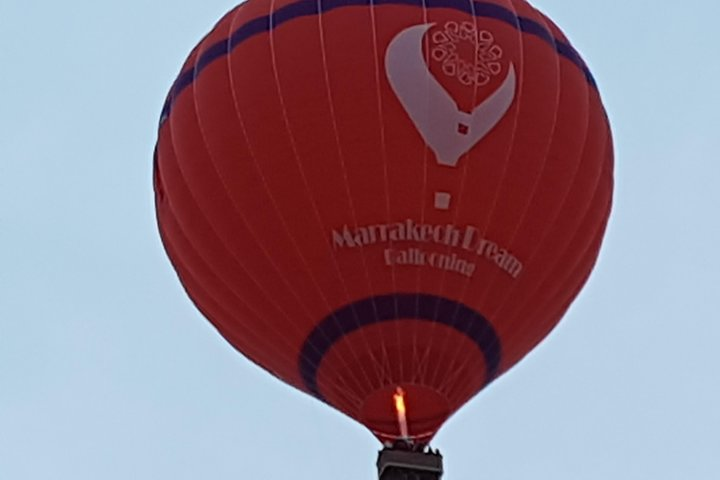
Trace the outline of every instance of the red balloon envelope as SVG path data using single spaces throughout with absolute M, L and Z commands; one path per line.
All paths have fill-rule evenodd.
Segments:
M 597 258 L 611 205 L 613 159 L 610 129 L 592 74 L 556 25 L 522 0 L 475 2 L 456 0 L 250 0 L 228 13 L 190 55 L 169 94 L 161 116 L 154 177 L 158 222 L 165 248 L 190 298 L 226 339 L 244 355 L 279 378 L 358 420 L 384 441 L 406 436 L 421 442 L 429 441 L 448 417 L 493 380 L 513 366 L 552 330 L 586 281 Z M 406 393 L 407 433 L 399 423 L 393 397 L 399 387 Z

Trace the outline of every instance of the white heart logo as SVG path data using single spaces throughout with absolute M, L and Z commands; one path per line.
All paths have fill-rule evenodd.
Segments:
M 436 155 L 438 164 L 455 167 L 462 155 L 468 151 L 488 133 L 503 117 L 514 100 L 516 88 L 516 77 L 514 65 L 510 65 L 506 77 L 498 89 L 479 105 L 469 114 L 459 110 L 456 103 L 429 70 L 423 55 L 422 42 L 424 35 L 434 24 L 417 25 L 403 30 L 389 44 L 385 59 L 386 71 L 390 84 L 404 108 L 426 143 Z

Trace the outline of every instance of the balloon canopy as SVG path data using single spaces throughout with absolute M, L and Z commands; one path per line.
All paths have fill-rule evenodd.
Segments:
M 592 74 L 557 26 L 523 0 L 408 0 L 250 0 L 229 12 L 190 54 L 168 96 L 161 115 L 154 174 L 158 223 L 164 245 L 183 285 L 200 311 L 237 350 L 273 375 L 358 420 L 384 442 L 404 438 L 424 443 L 468 400 L 521 359 L 554 328 L 586 281 L 597 258 L 611 206 L 613 161 L 611 132 Z

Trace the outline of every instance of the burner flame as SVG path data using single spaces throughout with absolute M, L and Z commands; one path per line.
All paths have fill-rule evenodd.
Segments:
M 408 430 L 406 413 L 405 396 L 405 391 L 401 388 L 397 386 L 396 392 L 393 396 L 400 431 L 400 435 L 402 439 L 409 439 L 409 435 Z

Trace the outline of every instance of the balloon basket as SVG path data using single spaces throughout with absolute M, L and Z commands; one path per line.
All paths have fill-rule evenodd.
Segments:
M 443 473 L 442 455 L 437 450 L 433 450 L 426 445 L 411 445 L 403 442 L 399 442 L 392 446 L 385 448 L 379 452 L 377 461 L 378 475 L 379 480 L 404 480 L 408 479 L 419 480 L 439 480 Z

